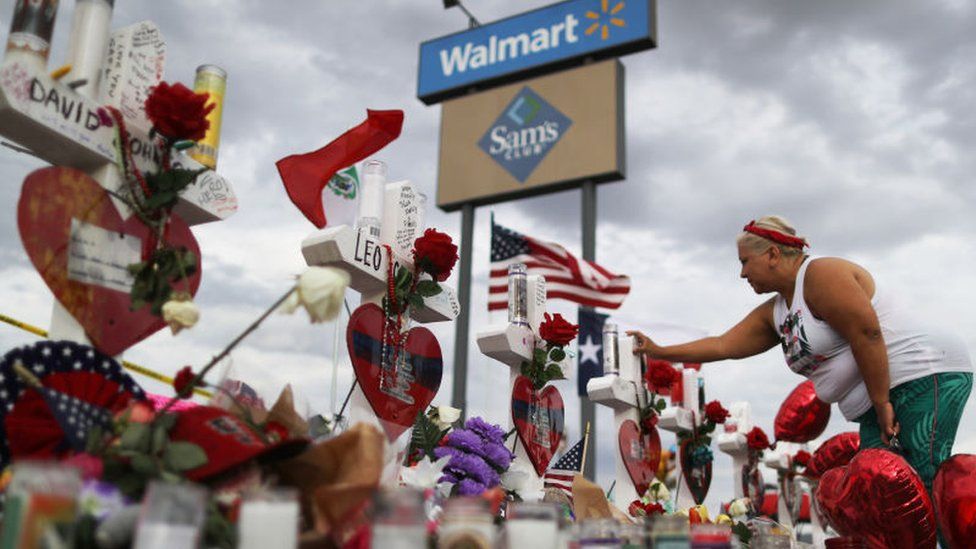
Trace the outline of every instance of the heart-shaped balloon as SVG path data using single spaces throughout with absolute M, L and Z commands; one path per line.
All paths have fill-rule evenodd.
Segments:
M 879 449 L 866 449 L 859 452 L 848 465 L 832 468 L 821 476 L 816 492 L 816 499 L 831 525 L 842 535 L 860 535 L 872 546 L 892 548 L 934 548 L 936 544 L 936 527 L 933 506 L 921 480 L 904 458 L 890 451 Z
M 696 451 L 701 452 L 698 448 L 703 446 L 691 439 L 682 442 L 679 447 L 679 457 L 681 465 L 681 474 L 696 504 L 701 504 L 707 495 L 712 477 L 712 460 L 708 458 L 707 462 L 695 462 L 693 458 Z M 710 454 L 710 448 L 704 447 Z
M 966 547 L 976 543 L 976 454 L 958 454 L 942 463 L 936 475 L 933 485 L 933 494 L 940 530 L 950 547 Z
M 806 476 L 814 478 L 820 477 L 823 473 L 832 468 L 840 466 L 847 465 L 859 449 L 860 440 L 858 432 L 845 432 L 833 436 L 820 445 L 811 457 L 804 472 Z
M 638 495 L 644 495 L 654 478 L 661 458 L 661 440 L 656 428 L 652 428 L 646 433 L 642 434 L 636 422 L 632 420 L 625 420 L 621 424 L 618 434 L 618 444 L 621 457 Z
M 165 326 L 165 321 L 150 312 L 148 306 L 132 312 L 130 294 L 132 279 L 126 269 L 128 264 L 143 261 L 155 246 L 155 240 L 150 229 L 135 216 L 123 221 L 105 190 L 92 178 L 80 170 L 63 167 L 49 167 L 34 171 L 25 179 L 18 205 L 18 226 L 22 241 L 31 261 L 56 298 L 80 324 L 96 349 L 110 356 L 117 355 Z M 196 294 L 201 274 L 199 247 L 187 224 L 173 213 L 164 235 L 168 244 L 189 249 L 198 260 L 197 271 L 174 288 Z
M 519 438 L 539 477 L 544 474 L 557 450 L 563 431 L 565 417 L 564 404 L 560 393 L 554 386 L 548 385 L 539 391 L 535 391 L 531 379 L 519 375 L 514 384 L 511 402 L 513 422 Z
M 437 393 L 441 382 L 443 367 L 441 348 L 435 336 L 426 328 L 416 327 L 409 330 L 402 346 L 396 354 L 396 365 L 393 364 L 393 344 L 383 345 L 383 336 L 385 317 L 383 310 L 375 304 L 364 304 L 357 308 L 350 317 L 347 329 L 347 344 L 357 380 L 366 398 L 384 429 L 390 441 L 394 441 L 407 429 L 412 426 L 418 414 L 426 409 Z
M 799 443 L 804 443 L 816 438 L 825 430 L 830 417 L 830 405 L 820 400 L 816 394 L 813 382 L 808 380 L 798 385 L 788 396 L 781 406 L 775 418 L 774 427 L 775 440 Z

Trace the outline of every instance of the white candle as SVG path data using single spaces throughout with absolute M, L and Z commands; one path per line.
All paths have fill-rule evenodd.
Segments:
M 698 372 L 690 368 L 682 369 L 683 399 L 684 408 L 691 410 L 696 414 L 696 423 L 700 423 L 702 418 L 698 417 L 700 405 L 699 401 L 698 378 Z
M 534 549 L 556 549 L 558 540 L 558 528 L 555 520 L 526 519 L 516 519 L 506 521 L 508 548 L 526 547 L 530 546 Z
M 239 538 L 238 549 L 265 549 L 271 547 L 286 548 L 293 548 L 297 546 L 297 535 L 299 523 L 299 507 L 297 501 L 264 501 L 257 500 L 244 502 L 241 508 L 238 526 Z
M 370 235 L 376 237 L 380 236 L 382 220 L 384 209 L 384 200 L 387 168 L 384 162 L 377 160 L 370 160 L 364 165 L 361 183 L 361 196 L 359 206 L 359 218 L 357 222 L 357 228 L 365 228 Z

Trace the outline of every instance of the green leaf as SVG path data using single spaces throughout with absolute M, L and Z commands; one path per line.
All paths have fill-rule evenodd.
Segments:
M 408 294 L 407 299 L 410 306 L 417 310 L 424 308 L 424 303 L 423 298 L 419 295 L 415 293 L 410 293 L 412 294 Z
M 549 355 L 550 359 L 556 362 L 561 361 L 565 359 L 566 355 L 565 351 L 562 348 L 556 347 L 550 351 Z
M 439 294 L 442 290 L 440 285 L 436 281 L 430 280 L 422 280 L 418 282 L 416 289 L 417 293 L 424 297 L 431 297 Z
M 560 379 L 565 379 L 562 369 L 555 363 L 550 363 L 547 367 L 545 371 L 545 376 L 547 380 Z
M 127 473 L 115 480 L 116 487 L 125 495 L 135 499 L 140 499 L 145 488 L 146 480 L 144 477 L 136 473 Z
M 541 365 L 545 363 L 547 354 L 545 349 L 535 348 L 533 354 L 534 362 Z
M 662 399 L 658 399 L 654 406 L 655 409 L 659 412 L 663 411 L 667 406 L 666 400 Z
M 732 531 L 738 538 L 740 542 L 744 544 L 748 544 L 752 536 L 752 533 L 747 524 L 743 522 L 735 522 L 732 527 Z
M 120 437 L 120 444 L 122 448 L 145 453 L 149 452 L 150 438 L 150 430 L 148 424 L 138 423 L 130 423 Z
M 158 426 L 162 427 L 167 432 L 172 429 L 178 419 L 178 415 L 173 413 L 165 413 L 167 414 L 160 415 L 155 418 L 154 423 Z
M 150 477 L 154 477 L 158 471 L 157 463 L 149 456 L 145 454 L 136 454 L 131 460 L 131 465 L 134 471 L 144 476 Z
M 186 442 L 171 442 L 166 448 L 163 455 L 164 461 L 168 469 L 175 471 L 187 471 L 202 466 L 208 462 L 206 454 L 200 446 Z
M 157 454 L 162 451 L 168 441 L 168 432 L 167 428 L 161 425 L 158 425 L 152 429 L 151 453 Z

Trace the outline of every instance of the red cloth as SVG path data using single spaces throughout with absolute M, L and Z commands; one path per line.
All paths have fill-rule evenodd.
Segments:
M 364 159 L 380 150 L 400 135 L 404 114 L 402 110 L 367 110 L 367 119 L 318 150 L 304 154 L 290 155 L 276 162 L 277 169 L 290 199 L 306 217 L 319 228 L 326 227 L 327 221 L 322 202 L 322 191 L 332 176 L 338 171 Z

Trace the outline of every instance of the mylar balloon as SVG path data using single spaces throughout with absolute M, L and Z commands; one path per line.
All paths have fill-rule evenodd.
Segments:
M 820 400 L 815 393 L 813 382 L 808 380 L 797 386 L 789 395 L 781 406 L 775 418 L 774 431 L 776 440 L 799 443 L 805 443 L 819 436 L 825 429 L 830 417 L 830 405 Z
M 860 535 L 871 546 L 891 548 L 936 548 L 936 526 L 933 506 L 921 480 L 904 458 L 887 450 L 867 449 L 858 453 L 848 465 L 833 468 L 823 473 L 816 491 L 817 501 L 832 526 L 843 535 Z
M 805 475 L 814 478 L 819 477 L 829 469 L 840 466 L 847 465 L 857 452 L 859 448 L 860 441 L 858 432 L 845 432 L 834 436 L 825 441 L 813 454 L 806 467 Z
M 933 495 L 940 529 L 949 547 L 969 547 L 976 542 L 976 454 L 958 454 L 943 462 L 938 471 L 933 484 Z

